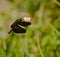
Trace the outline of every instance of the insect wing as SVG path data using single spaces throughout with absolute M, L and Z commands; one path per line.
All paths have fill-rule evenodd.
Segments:
M 31 25 L 31 22 L 20 22 L 19 25 L 23 26 L 27 26 Z
M 13 28 L 11 29 L 16 33 L 26 33 L 26 29 L 22 28 L 18 26 L 16 26 Z

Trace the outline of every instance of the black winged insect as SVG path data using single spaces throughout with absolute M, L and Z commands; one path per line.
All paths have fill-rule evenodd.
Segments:
M 31 25 L 31 17 L 25 16 L 24 17 L 20 17 L 22 18 L 16 20 L 11 26 L 11 30 L 7 33 L 10 34 L 13 30 L 13 32 L 18 33 L 26 33 L 26 27 L 30 25 Z

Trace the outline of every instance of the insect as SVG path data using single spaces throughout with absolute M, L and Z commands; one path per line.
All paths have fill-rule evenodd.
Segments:
M 7 33 L 10 34 L 13 30 L 13 32 L 18 33 L 26 33 L 26 26 L 27 28 L 30 24 L 31 26 L 31 17 L 25 16 L 24 17 L 20 17 L 22 18 L 16 20 L 11 26 L 11 30 Z

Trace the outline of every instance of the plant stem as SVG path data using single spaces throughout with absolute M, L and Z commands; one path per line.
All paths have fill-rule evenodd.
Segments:
M 37 38 L 37 44 L 41 57 L 44 57 L 41 47 L 39 43 L 39 38 Z

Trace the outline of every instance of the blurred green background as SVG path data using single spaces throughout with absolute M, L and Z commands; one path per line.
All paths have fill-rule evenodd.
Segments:
M 60 0 L 0 0 L 0 57 L 60 57 Z M 28 15 L 32 17 L 32 25 L 28 27 L 26 34 L 18 34 L 14 33 L 8 34 L 8 31 L 11 29 L 10 26 L 15 20 L 20 18 L 21 17 L 26 15 Z

